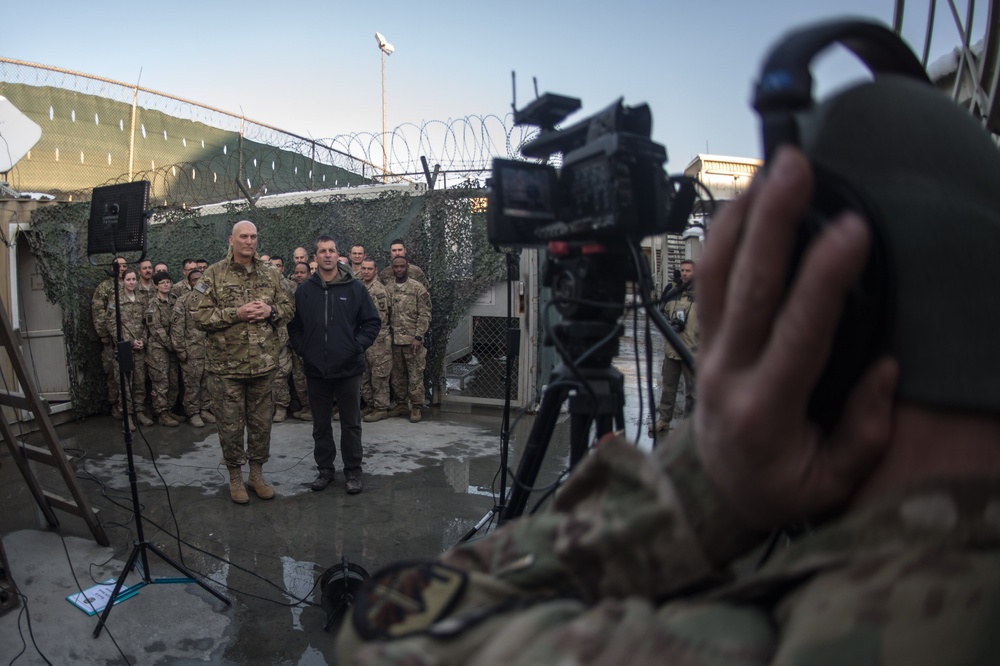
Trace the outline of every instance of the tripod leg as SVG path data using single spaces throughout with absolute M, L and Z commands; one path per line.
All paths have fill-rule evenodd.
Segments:
M 572 414 L 570 421 L 570 468 L 573 469 L 583 458 L 586 454 L 589 448 L 591 439 L 591 427 L 594 422 L 594 418 L 588 414 Z
M 98 638 L 113 607 L 116 599 L 123 585 L 128 573 L 132 570 L 142 549 L 140 543 L 137 541 L 118 579 L 111 595 L 96 627 L 93 633 L 93 637 Z
M 231 603 L 229 599 L 208 585 L 202 580 L 192 571 L 165 553 L 152 543 L 147 543 L 146 547 L 176 570 L 186 576 L 186 578 L 195 583 L 214 596 L 228 605 Z
M 551 388 L 561 383 L 562 376 L 558 367 L 552 374 L 551 385 L 544 394 L 519 465 L 511 487 L 511 498 L 500 518 L 501 524 L 513 518 L 519 517 L 523 513 L 527 500 L 542 464 L 547 446 L 559 416 L 559 412 L 567 392 L 566 387 Z

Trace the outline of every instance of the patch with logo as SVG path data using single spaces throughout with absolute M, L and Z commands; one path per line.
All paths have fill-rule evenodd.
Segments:
M 352 618 L 355 630 L 364 640 L 395 639 L 422 633 L 451 611 L 464 592 L 468 577 L 465 572 L 432 561 L 422 562 L 400 562 L 390 565 L 374 574 L 359 591 L 353 607 Z
M 193 288 L 195 290 L 203 294 L 208 291 L 208 287 L 206 283 L 202 281 L 198 281 Z

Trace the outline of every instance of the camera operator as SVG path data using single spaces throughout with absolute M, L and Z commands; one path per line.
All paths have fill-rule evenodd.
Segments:
M 618 436 L 608 436 L 574 470 L 549 511 L 510 522 L 486 538 L 448 551 L 436 563 L 395 565 L 374 576 L 341 629 L 338 663 L 533 664 L 543 663 L 880 664 L 985 664 L 1000 659 L 995 631 L 1000 615 L 1000 302 L 992 292 L 1000 277 L 995 251 L 1000 240 L 1000 152 L 976 119 L 926 83 L 891 75 L 844 91 L 811 110 L 800 145 L 780 148 L 746 194 L 725 208 L 714 222 L 699 269 L 699 407 L 670 445 L 645 454 Z M 835 425 L 827 432 L 808 417 L 810 396 L 826 364 L 845 298 L 859 278 L 875 238 L 885 244 L 894 292 L 889 353 L 876 358 L 853 387 Z M 878 218 L 839 214 L 813 238 L 789 284 L 789 263 L 812 191 L 822 174 L 835 174 L 861 187 Z M 731 564 L 765 539 L 767 531 L 806 520 L 814 530 L 783 548 L 756 571 L 734 579 Z M 966 288 L 926 282 L 923 271 L 961 248 Z M 927 303 L 948 297 L 948 321 L 927 316 Z
M 695 261 L 685 260 L 680 263 L 679 280 L 663 296 L 663 312 L 672 328 L 678 333 L 683 343 L 693 354 L 697 352 L 698 338 L 698 325 L 694 286 Z M 693 409 L 695 396 L 694 378 L 691 372 L 683 367 L 680 356 L 670 343 L 664 340 L 664 356 L 661 373 L 661 396 L 658 408 L 659 417 L 650 428 L 650 434 L 658 432 L 669 433 L 675 407 L 677 390 L 682 373 L 685 383 L 685 407 L 683 416 L 687 417 Z

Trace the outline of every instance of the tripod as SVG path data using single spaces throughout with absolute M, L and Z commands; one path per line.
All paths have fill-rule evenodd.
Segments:
M 589 447 L 591 427 L 596 424 L 596 435 L 598 439 L 605 434 L 624 427 L 624 376 L 609 364 L 617 351 L 622 329 L 620 325 L 603 322 L 576 322 L 560 325 L 553 334 L 568 339 L 572 348 L 578 346 L 573 342 L 585 339 L 595 331 L 605 331 L 600 340 L 607 340 L 592 365 L 576 368 L 561 362 L 553 371 L 548 389 L 544 394 L 521 459 L 512 489 L 510 502 L 501 516 L 501 523 L 522 515 L 545 456 L 547 446 L 559 417 L 562 404 L 569 399 L 570 429 L 570 468 L 574 467 L 583 458 Z
M 122 325 L 120 295 L 120 275 L 119 260 L 115 259 L 110 276 L 114 283 L 116 322 L 116 357 L 118 361 L 118 375 L 121 407 L 123 416 L 123 433 L 127 458 L 128 474 L 137 536 L 128 559 L 116 583 L 110 598 L 93 633 L 94 639 L 99 636 L 109 616 L 127 575 L 133 569 L 138 559 L 141 563 L 141 573 L 144 585 L 156 583 L 194 582 L 227 605 L 231 603 L 226 597 L 209 586 L 186 567 L 165 553 L 145 538 L 137 485 L 129 419 L 135 417 L 128 409 L 129 395 L 127 391 L 126 372 L 132 372 L 134 365 L 131 341 L 122 340 Z M 152 580 L 150 572 L 147 552 L 151 552 L 185 576 L 179 579 Z
M 570 468 L 574 467 L 588 451 L 591 427 L 596 425 L 597 438 L 616 429 L 624 429 L 624 376 L 612 366 L 624 328 L 617 321 L 624 311 L 625 283 L 630 275 L 621 252 L 595 252 L 592 245 L 571 244 L 561 247 L 562 254 L 549 253 L 543 283 L 553 289 L 553 303 L 566 320 L 551 328 L 548 343 L 557 346 L 564 361 L 554 369 L 529 434 L 513 485 L 509 504 L 501 514 L 500 523 L 522 515 L 540 469 L 563 403 L 569 400 L 570 426 Z

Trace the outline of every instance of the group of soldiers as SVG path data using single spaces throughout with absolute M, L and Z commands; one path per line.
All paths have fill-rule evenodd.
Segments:
M 95 330 L 102 343 L 102 363 L 107 375 L 108 398 L 114 418 L 128 421 L 130 429 L 136 428 L 131 415 L 145 428 L 157 422 L 164 427 L 177 427 L 184 420 L 199 428 L 216 421 L 209 405 L 205 373 L 205 334 L 195 326 L 189 315 L 193 288 L 209 263 L 205 260 L 186 259 L 183 263 L 184 280 L 174 285 L 166 264 L 142 260 L 135 271 L 129 268 L 125 259 L 119 256 L 114 262 L 118 275 L 117 296 L 114 282 L 110 277 L 97 286 L 92 299 L 92 317 Z M 116 310 L 120 310 L 121 338 L 131 348 L 134 364 L 126 398 L 129 415 L 122 413 L 119 387 L 118 356 L 116 349 L 119 317 Z M 186 417 L 173 412 L 180 392 L 181 376 L 185 388 L 183 402 Z
M 114 259 L 118 268 L 119 286 L 117 300 L 121 307 L 121 339 L 130 342 L 134 363 L 127 399 L 128 415 L 122 414 L 116 342 L 118 338 L 115 285 L 110 277 L 99 284 L 92 298 L 92 316 L 95 330 L 103 345 L 101 362 L 107 375 L 108 398 L 113 416 L 135 430 L 132 413 L 141 426 L 177 427 L 185 420 L 198 429 L 216 421 L 209 398 L 205 333 L 191 316 L 199 293 L 196 286 L 209 263 L 203 259 L 185 259 L 182 263 L 183 280 L 173 284 L 166 264 L 144 260 L 132 271 L 123 257 Z M 408 263 L 404 241 L 397 239 L 389 246 L 393 263 L 380 271 L 361 245 L 354 245 L 343 264 L 365 284 L 383 322 L 376 342 L 365 352 L 365 368 L 362 383 L 363 421 L 376 422 L 392 416 L 409 416 L 410 422 L 419 422 L 425 398 L 423 382 L 427 352 L 422 343 L 430 324 L 431 306 L 427 276 L 418 266 Z M 285 326 L 277 329 L 280 352 L 273 381 L 274 423 L 287 419 L 294 390 L 301 408 L 290 415 L 305 421 L 312 421 L 302 360 L 291 348 Z M 315 271 L 315 262 L 303 246 L 295 249 L 288 278 L 282 257 L 263 255 L 259 258 L 279 272 L 281 285 L 293 302 L 295 289 Z M 184 415 L 173 410 L 180 396 Z
M 392 416 L 408 416 L 412 423 L 420 422 L 425 396 L 423 381 L 426 363 L 426 348 L 421 343 L 430 325 L 431 303 L 428 278 L 422 269 L 408 261 L 404 241 L 397 239 L 390 244 L 391 265 L 378 272 L 375 260 L 368 255 L 363 245 L 353 245 L 347 255 L 341 255 L 341 266 L 345 267 L 365 285 L 379 313 L 382 322 L 378 338 L 365 353 L 365 368 L 361 383 L 362 413 L 364 422 L 377 422 Z M 288 380 L 290 376 L 302 409 L 293 413 L 292 417 L 312 421 L 302 360 L 288 345 L 287 331 L 281 330 L 282 350 L 275 376 L 275 423 L 285 420 L 291 400 Z M 294 250 L 292 269 L 288 278 L 284 277 L 284 259 L 278 256 L 262 254 L 260 258 L 282 272 L 283 282 L 290 295 L 315 271 L 315 260 L 302 246 Z M 393 271 L 396 265 L 402 266 L 398 275 Z

